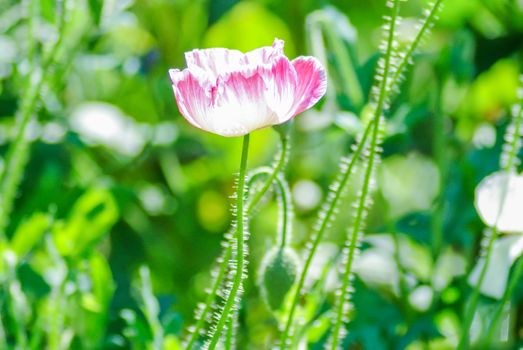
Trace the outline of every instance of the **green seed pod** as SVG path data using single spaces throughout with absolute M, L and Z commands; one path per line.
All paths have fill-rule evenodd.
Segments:
M 294 284 L 298 270 L 299 262 L 297 255 L 292 249 L 284 247 L 277 247 L 269 251 L 264 258 L 261 265 L 259 277 L 259 283 L 262 297 L 270 308 L 274 310 L 281 308 L 287 294 Z

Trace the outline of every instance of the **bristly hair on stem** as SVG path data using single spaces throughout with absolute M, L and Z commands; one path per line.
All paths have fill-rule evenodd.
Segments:
M 404 77 L 404 73 L 408 65 L 413 65 L 413 56 L 416 51 L 430 32 L 438 18 L 438 14 L 443 6 L 444 0 L 436 0 L 428 3 L 423 12 L 423 17 L 418 25 L 418 31 L 412 42 L 410 44 L 405 52 L 400 52 L 399 55 L 401 59 L 394 74 L 393 75 L 390 81 L 390 88 L 391 94 L 398 93 L 400 84 Z M 391 99 L 393 96 L 389 96 Z
M 231 280 L 226 283 L 226 289 L 223 291 L 225 303 L 214 313 L 213 318 L 216 322 L 211 326 L 208 332 L 208 339 L 205 343 L 203 348 L 211 350 L 215 349 L 220 341 L 225 336 L 224 331 L 229 320 L 237 309 L 239 310 L 241 299 L 243 292 L 243 282 L 247 275 L 247 242 L 248 238 L 247 227 L 247 218 L 245 205 L 246 183 L 246 173 L 249 144 L 249 135 L 247 134 L 243 138 L 242 152 L 236 194 L 236 207 L 232 209 L 235 216 L 234 233 L 230 238 L 230 244 L 233 248 L 233 254 L 229 262 L 230 273 L 229 278 Z
M 341 160 L 338 174 L 334 183 L 331 187 L 326 201 L 320 211 L 314 231 L 307 245 L 308 250 L 307 255 L 291 299 L 291 304 L 286 316 L 286 319 L 277 348 L 282 350 L 286 349 L 290 346 L 289 341 L 292 335 L 295 313 L 304 288 L 305 280 L 318 247 L 325 233 L 330 227 L 338 211 L 338 209 L 347 189 L 347 183 L 354 171 L 356 163 L 363 151 L 366 141 L 372 130 L 370 122 L 364 132 L 353 148 L 354 153 L 349 157 Z
M 523 74 L 520 77 L 520 85 L 517 92 L 518 98 L 518 103 L 514 104 L 511 110 L 513 118 L 505 133 L 504 139 L 504 143 L 500 160 L 500 165 L 503 170 L 510 172 L 514 172 L 520 164 L 520 159 L 518 158 L 518 154 L 523 144 L 521 137 L 523 136 L 523 82 Z
M 358 139 L 353 149 L 354 153 L 351 157 L 343 159 L 334 185 L 330 189 L 327 199 L 320 212 L 316 227 L 308 245 L 308 253 L 297 284 L 279 344 L 279 348 L 283 349 L 290 344 L 286 343 L 291 335 L 297 305 L 302 293 L 305 278 L 317 248 L 323 237 L 325 231 L 329 228 L 337 213 L 339 204 L 343 197 L 349 179 L 354 171 L 356 163 L 364 153 L 369 153 L 367 149 L 367 138 L 371 134 L 373 123 L 368 123 L 364 132 Z M 380 95 L 383 97 L 381 109 L 388 109 L 387 103 L 393 89 L 397 84 L 412 58 L 413 54 L 432 25 L 441 6 L 443 0 L 439 0 L 433 3 L 425 12 L 426 16 L 415 39 L 407 52 L 398 52 L 397 44 L 393 38 L 390 47 L 391 52 L 388 56 L 390 65 L 386 75 L 384 71 L 384 62 L 382 58 L 379 63 L 376 80 L 378 84 L 372 91 L 373 110 L 376 111 Z M 388 85 L 383 85 L 384 94 L 380 94 L 380 82 L 388 81 Z M 376 141 L 379 146 L 380 130 L 376 130 L 377 134 Z M 394 2 L 388 1 L 387 6 L 394 7 Z M 384 52 L 390 45 L 382 45 Z M 384 31 L 391 32 L 387 24 Z M 381 110 L 378 125 L 381 125 Z M 395 16 L 397 21 L 399 16 Z
M 198 305 L 195 314 L 196 324 L 188 328 L 189 334 L 187 341 L 184 345 L 185 349 L 190 350 L 194 349 L 197 341 L 200 337 L 204 336 L 204 325 L 213 323 L 209 316 L 211 311 L 219 312 L 219 306 L 216 302 L 216 297 L 223 297 L 222 289 L 225 290 L 225 282 L 228 270 L 233 247 L 229 239 L 222 243 L 223 251 L 222 255 L 217 259 L 216 266 L 211 273 L 213 282 L 210 290 L 206 291 L 207 295 L 205 302 Z M 275 179 L 285 166 L 288 159 L 289 141 L 288 136 L 280 134 L 280 148 L 279 153 L 275 160 L 270 173 L 263 184 L 253 192 L 253 185 L 257 178 L 257 170 L 250 173 L 247 180 L 247 187 L 251 192 L 248 193 L 247 215 L 250 216 L 260 201 L 271 187 L 274 183 Z M 230 238 L 232 231 L 226 234 L 226 238 Z M 264 170 L 263 174 L 267 174 Z
M 359 244 L 364 226 L 368 209 L 371 204 L 371 196 L 374 186 L 375 169 L 379 159 L 383 113 L 387 106 L 387 101 L 391 86 L 389 80 L 393 77 L 398 65 L 401 61 L 401 57 L 397 52 L 397 44 L 395 40 L 395 33 L 399 20 L 399 14 L 400 0 L 394 0 L 387 3 L 393 13 L 385 18 L 387 22 L 384 27 L 385 31 L 385 41 L 382 47 L 383 55 L 378 64 L 375 89 L 372 101 L 373 118 L 370 123 L 373 127 L 370 143 L 364 152 L 365 158 L 362 166 L 365 170 L 362 187 L 359 192 L 353 224 L 343 248 L 342 282 L 336 294 L 335 309 L 335 316 L 333 321 L 332 332 L 326 345 L 327 349 L 335 350 L 340 348 L 346 333 L 343 325 L 349 321 L 350 299 L 352 292 L 352 270 L 353 262 L 359 251 Z

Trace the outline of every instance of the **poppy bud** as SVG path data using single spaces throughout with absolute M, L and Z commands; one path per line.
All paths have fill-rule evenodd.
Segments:
M 269 307 L 273 310 L 281 308 L 287 294 L 294 284 L 298 270 L 299 262 L 297 255 L 292 249 L 279 247 L 271 250 L 267 253 L 262 262 L 260 270 L 259 282 L 262 296 Z

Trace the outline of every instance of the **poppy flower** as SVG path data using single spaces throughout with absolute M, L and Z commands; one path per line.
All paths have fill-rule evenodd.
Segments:
M 235 50 L 216 48 L 190 51 L 185 54 L 187 68 L 183 70 L 170 69 L 169 73 L 179 110 L 186 120 L 197 128 L 216 134 L 229 137 L 245 135 L 255 130 L 287 122 L 298 114 L 311 107 L 326 93 L 326 71 L 315 57 L 303 56 L 290 61 L 283 52 L 284 44 L 283 40 L 275 39 L 272 46 L 259 48 L 246 53 Z

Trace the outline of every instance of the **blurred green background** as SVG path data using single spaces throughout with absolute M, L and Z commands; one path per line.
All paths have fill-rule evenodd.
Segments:
M 292 246 L 301 253 L 340 161 L 361 128 L 360 118 L 372 86 L 385 7 L 383 0 L 356 1 L 282 0 L 237 1 L 233 0 L 68 0 L 63 41 L 43 83 L 25 137 L 31 141 L 28 161 L 5 235 L 16 238 L 16 264 L 3 263 L 4 275 L 11 265 L 14 278 L 3 280 L 5 287 L 20 279 L 25 309 L 24 323 L 29 338 L 40 322 L 52 321 L 57 311 L 65 316 L 54 332 L 72 329 L 71 348 L 129 348 L 140 326 L 130 327 L 121 309 L 139 310 L 135 290 L 139 265 L 149 265 L 154 294 L 158 297 L 162 324 L 167 334 L 182 336 L 184 327 L 193 323 L 193 311 L 210 283 L 210 270 L 221 249 L 220 243 L 231 222 L 230 201 L 239 160 L 240 140 L 211 135 L 191 127 L 178 112 L 166 70 L 185 67 L 183 52 L 196 48 L 223 47 L 245 50 L 271 45 L 274 37 L 285 39 L 285 53 L 291 58 L 304 54 L 318 55 L 326 48 L 324 61 L 329 71 L 329 91 L 317 108 L 296 118 L 292 131 L 291 158 L 286 172 L 296 209 Z M 432 338 L 434 348 L 453 349 L 463 306 L 470 292 L 465 275 L 473 266 L 484 226 L 474 210 L 474 189 L 481 179 L 498 168 L 503 133 L 509 121 L 508 108 L 517 101 L 516 90 L 523 60 L 523 2 L 519 0 L 447 0 L 436 26 L 420 50 L 388 114 L 382 164 L 379 169 L 378 188 L 357 273 L 354 303 L 356 312 L 349 338 L 355 349 L 419 349 Z M 13 140 L 15 116 L 37 70 L 56 37 L 61 2 L 48 0 L 0 1 L 0 171 L 4 170 L 6 153 Z M 251 222 L 249 278 L 241 316 L 240 344 L 251 343 L 249 349 L 267 349 L 278 328 L 274 318 L 260 299 L 255 283 L 260 261 L 274 243 L 277 227 L 277 205 L 268 200 Z M 358 184 L 354 182 L 342 212 L 321 248 L 323 262 L 335 257 L 351 219 L 351 202 Z M 269 129 L 253 133 L 249 168 L 271 163 L 278 146 L 277 133 Z M 412 37 L 426 2 L 413 0 L 403 4 L 399 42 L 405 44 Z M 516 315 L 508 332 L 508 347 L 521 341 L 523 282 L 514 295 Z M 309 333 L 310 349 L 322 348 L 322 317 Z M 400 236 L 402 266 L 398 267 L 390 250 L 390 232 Z M 0 305 L 8 310 L 15 296 L 4 288 Z M 6 311 L 2 318 L 9 335 L 15 323 Z M 100 316 L 93 322 L 86 315 L 78 326 L 75 311 Z M 53 285 L 53 278 L 62 272 L 70 284 Z M 398 270 L 406 274 L 406 285 L 398 286 Z M 434 229 L 443 232 L 441 243 L 434 240 Z M 46 244 L 48 235 L 54 237 L 55 249 Z M 482 305 L 487 308 L 495 301 L 485 298 Z M 321 259 L 313 267 L 321 273 Z M 321 41 L 313 36 L 319 29 Z M 348 80 L 347 70 L 356 74 Z M 10 344 L 19 338 L 8 336 Z

